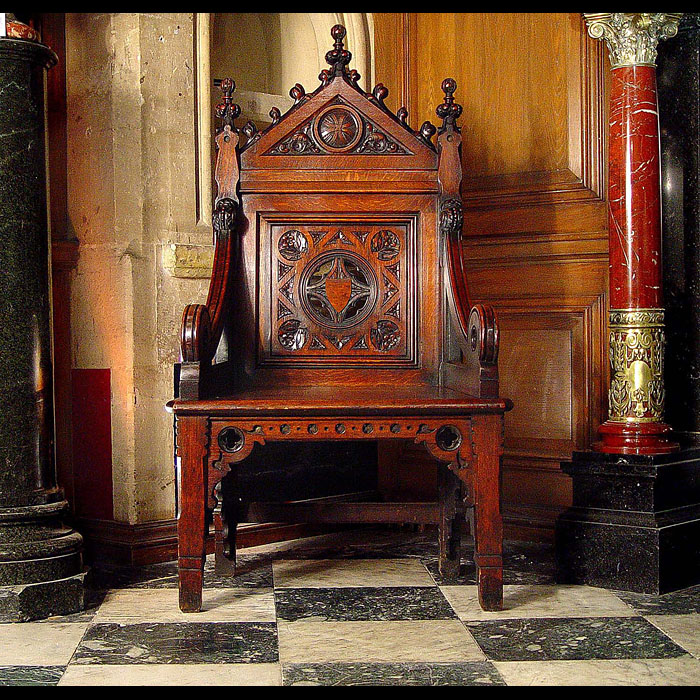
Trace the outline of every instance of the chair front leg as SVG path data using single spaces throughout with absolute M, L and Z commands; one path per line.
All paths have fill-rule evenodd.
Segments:
M 178 454 L 180 458 L 180 484 L 178 526 L 178 555 L 179 601 L 180 609 L 184 612 L 197 612 L 201 610 L 202 600 L 203 574 L 206 555 L 207 515 L 206 506 L 207 501 L 208 437 L 208 419 L 197 416 L 182 416 L 177 418 L 177 434 Z
M 502 425 L 503 417 L 499 415 L 479 415 L 472 418 L 475 465 L 473 472 L 475 561 L 477 569 L 477 577 L 479 601 L 483 610 L 494 611 L 503 610 L 503 575 L 502 548 L 503 534 L 500 507 L 500 459 L 502 451 Z

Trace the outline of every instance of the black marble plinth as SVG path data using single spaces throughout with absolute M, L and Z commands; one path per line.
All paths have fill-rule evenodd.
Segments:
M 50 308 L 50 252 L 47 219 L 44 94 L 45 71 L 57 61 L 54 53 L 45 46 L 29 41 L 0 38 L 0 621 L 34 619 L 51 615 L 77 612 L 83 606 L 82 537 L 63 522 L 68 506 L 54 476 L 53 391 Z
M 557 577 L 559 582 L 581 584 L 643 593 L 660 594 L 700 583 L 700 448 L 657 456 L 606 455 L 592 452 L 575 452 L 571 462 L 562 462 L 562 469 L 573 478 L 573 505 L 558 518 L 556 525 L 556 545 Z
M 85 581 L 86 573 L 80 573 L 67 578 L 14 586 L 0 586 L 0 623 L 13 622 L 24 622 L 59 615 L 66 615 L 82 611 L 85 606 Z

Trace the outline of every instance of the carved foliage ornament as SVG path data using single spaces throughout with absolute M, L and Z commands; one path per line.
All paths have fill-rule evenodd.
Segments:
M 658 40 L 670 38 L 676 35 L 682 13 L 584 13 L 590 36 L 596 39 L 605 39 L 609 49 L 612 68 L 637 65 L 656 65 Z
M 461 199 L 453 197 L 442 201 L 440 209 L 440 229 L 444 236 L 461 235 L 463 224 L 463 205 Z
M 664 311 L 660 309 L 645 309 L 641 310 L 610 310 L 610 358 L 612 375 L 609 393 L 609 404 L 610 420 L 624 422 L 630 421 L 639 422 L 659 421 L 663 418 L 664 404 L 663 364 L 665 338 L 663 323 Z

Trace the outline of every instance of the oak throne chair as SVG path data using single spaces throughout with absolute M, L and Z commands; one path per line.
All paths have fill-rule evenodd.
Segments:
M 216 134 L 215 258 L 207 303 L 186 306 L 181 329 L 181 362 L 176 368 L 177 398 L 168 405 L 175 415 L 179 478 L 179 598 L 182 611 L 200 611 L 207 533 L 213 516 L 217 571 L 235 573 L 235 535 L 237 522 L 281 520 L 270 504 L 248 502 L 235 489 L 236 466 L 269 441 L 410 440 L 423 444 L 439 463 L 439 504 L 303 504 L 287 510 L 290 522 L 437 522 L 439 526 L 439 564 L 442 575 L 454 575 L 460 566 L 460 519 L 471 516 L 480 605 L 489 611 L 502 608 L 502 524 L 499 505 L 503 420 L 511 402 L 498 396 L 498 326 L 491 306 L 470 304 L 461 253 L 462 210 L 459 105 L 454 100 L 455 80 L 443 81 L 444 102 L 436 108 L 441 127 L 425 122 L 417 132 L 408 125 L 405 107 L 393 114 L 384 103 L 388 90 L 380 83 L 368 94 L 358 86 L 359 73 L 347 68 L 352 56 L 344 47 L 345 28 L 336 25 L 319 87 L 309 95 L 298 83 L 289 92 L 295 103 L 283 116 L 273 107 L 270 126 L 261 132 L 250 122 L 239 131 L 234 122 L 241 110 L 233 101 L 234 82 L 222 80 L 223 98 L 216 111 L 222 123 Z

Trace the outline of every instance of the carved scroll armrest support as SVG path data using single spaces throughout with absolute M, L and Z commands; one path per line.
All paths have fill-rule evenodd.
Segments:
M 466 273 L 463 260 L 461 243 L 462 219 L 462 204 L 459 198 L 447 198 L 441 202 L 441 230 L 446 250 L 446 281 L 449 310 L 466 373 L 464 380 L 468 383 L 465 387 L 469 392 L 482 398 L 498 396 L 498 368 L 499 330 L 495 311 L 490 305 L 480 304 L 472 305 L 469 298 Z
M 185 307 L 182 318 L 180 342 L 181 348 L 181 358 L 183 362 L 188 363 L 201 362 L 207 355 L 211 342 L 211 320 L 208 308 L 202 304 L 190 304 Z
M 458 345 L 461 351 L 463 365 L 467 371 L 466 378 L 469 392 L 483 398 L 498 396 L 498 373 L 499 329 L 495 311 L 490 305 L 482 304 L 470 305 L 465 273 L 461 251 L 461 202 L 459 202 L 460 215 L 450 231 L 443 229 L 447 251 L 447 292 L 449 308 Z M 454 201 L 450 206 L 454 207 Z
M 215 253 L 211 280 L 206 304 L 191 304 L 186 307 L 183 314 L 180 340 L 182 362 L 209 362 L 215 354 L 223 329 L 223 323 L 229 299 L 231 282 L 230 277 L 231 269 L 235 261 L 235 224 L 237 205 L 230 199 L 220 199 L 217 204 L 214 214 Z
M 463 361 L 478 373 L 479 391 L 479 396 L 483 398 L 490 397 L 497 397 L 499 393 L 498 357 L 499 347 L 499 331 L 498 324 L 494 309 L 489 305 L 478 304 L 473 306 L 470 313 L 468 334 L 469 344 L 467 353 L 463 353 Z

